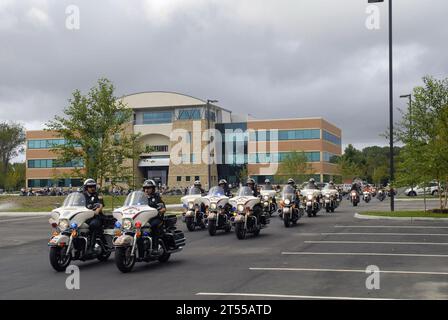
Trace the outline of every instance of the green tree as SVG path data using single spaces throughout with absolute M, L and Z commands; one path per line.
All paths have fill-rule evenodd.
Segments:
M 276 181 L 280 182 L 284 182 L 289 178 L 293 178 L 297 183 L 302 182 L 308 179 L 314 172 L 312 165 L 309 163 L 308 158 L 304 152 L 295 151 L 287 155 L 279 164 L 276 176 Z
M 406 156 L 404 159 L 407 169 L 403 167 L 400 172 L 402 180 L 421 180 L 419 182 L 425 182 L 430 179 L 434 179 L 438 181 L 440 191 L 442 184 L 448 186 L 448 78 L 440 80 L 429 76 L 423 77 L 423 85 L 413 89 L 413 96 L 412 107 L 403 112 L 402 120 L 397 129 L 397 136 L 400 141 L 406 145 Z M 440 209 L 442 210 L 447 208 L 447 194 L 445 190 L 445 193 L 439 193 Z
M 7 177 L 8 172 L 11 159 L 15 158 L 24 151 L 23 145 L 25 141 L 25 132 L 24 127 L 20 124 L 16 123 L 0 122 L 0 161 L 1 163 L 0 182 L 3 181 L 3 184 L 0 186 L 4 188 L 5 186 L 4 184 Z
M 76 161 L 80 164 L 73 170 L 76 176 L 84 178 L 90 177 L 102 183 L 106 177 L 125 180 L 129 177 L 129 169 L 132 165 L 132 158 L 136 151 L 135 142 L 139 136 L 132 133 L 132 110 L 114 96 L 114 86 L 108 79 L 100 79 L 95 87 L 91 88 L 87 95 L 82 95 L 79 90 L 75 90 L 72 97 L 69 101 L 69 105 L 64 111 L 64 116 L 57 116 L 51 121 L 47 123 L 47 129 L 55 131 L 67 142 L 63 145 L 56 147 L 52 150 L 58 154 L 60 162 Z

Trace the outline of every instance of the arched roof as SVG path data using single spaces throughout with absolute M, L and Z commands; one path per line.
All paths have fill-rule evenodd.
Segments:
M 205 105 L 206 101 L 187 95 L 179 93 L 174 92 L 158 91 L 152 91 L 148 92 L 144 92 L 136 93 L 124 96 L 120 98 L 125 104 L 134 109 L 142 108 L 161 107 L 184 106 Z

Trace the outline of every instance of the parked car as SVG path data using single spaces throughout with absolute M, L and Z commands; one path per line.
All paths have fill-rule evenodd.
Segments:
M 418 186 L 412 187 L 405 190 L 405 195 L 410 197 L 415 196 L 422 195 L 426 192 L 427 195 L 431 195 L 435 196 L 438 195 L 439 191 L 439 187 L 437 182 L 431 182 L 425 189 L 422 187 Z

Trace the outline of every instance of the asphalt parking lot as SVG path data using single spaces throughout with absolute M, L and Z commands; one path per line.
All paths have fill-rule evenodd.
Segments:
M 67 290 L 65 284 L 68 274 L 55 272 L 49 265 L 47 243 L 50 230 L 45 217 L 0 216 L 0 299 L 183 299 L 416 299 L 448 299 L 448 221 L 423 221 L 413 222 L 381 220 L 360 220 L 353 217 L 354 213 L 366 210 L 386 209 L 388 202 L 380 203 L 376 200 L 368 204 L 362 203 L 359 208 L 353 208 L 346 199 L 334 214 L 321 213 L 315 218 L 303 217 L 298 226 L 286 229 L 281 220 L 274 216 L 268 228 L 263 230 L 259 237 L 238 241 L 233 232 L 210 237 L 206 231 L 186 232 L 187 245 L 183 251 L 173 255 L 168 264 L 150 263 L 138 263 L 131 274 L 120 274 L 112 259 L 105 263 L 93 262 L 73 262 L 80 267 L 80 290 Z M 366 268 L 372 265 L 380 269 L 380 289 L 366 289 Z M 423 206 L 420 201 L 399 201 L 396 207 L 400 209 L 412 209 Z M 185 231 L 183 224 L 179 220 L 178 225 Z

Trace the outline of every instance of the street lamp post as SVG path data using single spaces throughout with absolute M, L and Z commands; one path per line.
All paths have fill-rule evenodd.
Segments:
M 393 120 L 393 31 L 392 8 L 392 0 L 389 0 L 389 132 L 390 154 L 390 183 L 394 182 L 394 143 L 393 139 L 394 135 Z M 394 192 L 391 192 L 390 201 L 390 205 L 391 211 L 394 211 Z M 384 2 L 384 0 L 368 0 L 368 3 L 375 3 Z
M 207 126 L 208 134 L 209 146 L 210 144 L 210 106 L 212 103 L 216 103 L 219 101 L 217 100 L 212 100 L 208 99 L 206 104 L 206 108 Z M 208 150 L 208 162 L 207 166 L 208 174 L 208 188 L 210 191 L 211 185 L 211 173 L 210 154 L 210 150 Z

